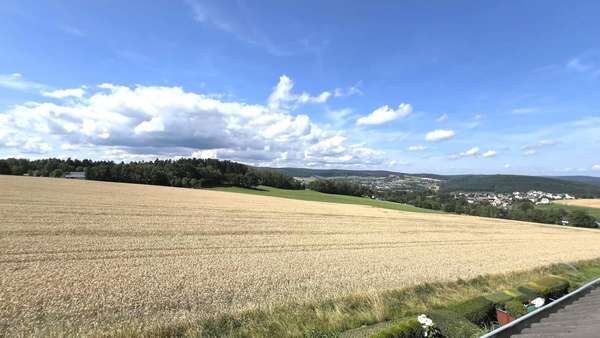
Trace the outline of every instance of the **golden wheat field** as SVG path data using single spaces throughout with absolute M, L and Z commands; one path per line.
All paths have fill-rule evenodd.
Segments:
M 204 318 L 215 314 L 296 301 L 322 299 L 350 294 L 375 292 L 427 282 L 473 277 L 480 274 L 521 270 L 556 262 L 600 257 L 600 232 L 527 223 L 451 215 L 402 212 L 365 206 L 313 202 L 213 191 L 58 179 L 0 176 L 0 335 L 97 335 L 124 326 L 138 326 Z
M 554 203 L 568 205 L 580 206 L 585 207 L 600 208 L 600 199 L 576 199 L 574 200 L 560 200 L 554 201 Z

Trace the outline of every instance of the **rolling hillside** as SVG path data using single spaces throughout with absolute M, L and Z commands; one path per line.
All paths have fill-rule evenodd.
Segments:
M 554 193 L 568 193 L 578 195 L 600 195 L 600 186 L 591 184 L 554 178 L 532 176 L 510 175 L 463 175 L 459 176 L 448 176 L 446 181 L 442 184 L 442 190 L 447 191 L 466 191 L 475 192 L 479 191 L 504 192 L 538 190 Z
M 362 177 L 382 177 L 393 175 L 401 178 L 408 176 L 438 179 L 442 181 L 441 190 L 448 192 L 456 191 L 475 192 L 506 192 L 536 190 L 555 193 L 568 193 L 580 196 L 600 196 L 600 178 L 588 176 L 558 176 L 552 177 L 517 175 L 442 175 L 418 173 L 414 174 L 387 171 L 371 170 L 314 169 L 299 168 L 269 168 L 290 176 L 299 177 L 319 177 L 326 178 L 355 176 Z

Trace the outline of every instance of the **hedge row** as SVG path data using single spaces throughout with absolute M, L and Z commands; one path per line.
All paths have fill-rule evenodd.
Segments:
M 483 334 L 481 327 L 488 325 L 495 320 L 495 312 L 497 307 L 514 308 L 515 313 L 525 308 L 519 305 L 536 297 L 540 297 L 556 299 L 568 293 L 570 284 L 567 280 L 558 276 L 548 276 L 543 278 L 512 289 L 477 297 L 449 306 L 445 309 L 438 309 L 427 312 L 428 317 L 432 319 L 434 323 L 444 337 L 452 338 L 457 337 L 472 337 Z M 384 330 L 370 337 L 373 338 L 404 338 L 423 337 L 423 330 L 416 319 L 410 319 L 399 322 Z
M 390 327 L 371 336 L 371 338 L 420 338 L 424 336 L 424 331 L 419 322 L 415 319 L 410 319 L 408 320 L 402 321 L 394 324 Z

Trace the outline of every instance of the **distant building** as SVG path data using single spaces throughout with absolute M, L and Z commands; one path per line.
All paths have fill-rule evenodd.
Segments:
M 64 176 L 64 178 L 71 179 L 85 179 L 85 172 L 67 172 Z
M 536 203 L 536 204 L 541 205 L 549 204 L 550 202 L 551 201 L 547 198 L 542 198 L 541 200 Z

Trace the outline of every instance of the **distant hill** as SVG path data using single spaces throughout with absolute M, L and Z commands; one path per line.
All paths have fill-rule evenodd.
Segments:
M 290 168 L 268 168 L 295 177 L 324 177 L 322 178 L 355 176 L 362 177 L 385 177 L 391 175 L 402 177 L 412 176 L 438 179 L 442 181 L 441 190 L 448 192 L 456 191 L 475 192 L 506 192 L 536 190 L 555 193 L 567 193 L 583 197 L 600 196 L 600 177 L 582 176 L 563 176 L 549 177 L 518 175 L 447 175 L 425 174 L 421 173 L 413 174 L 381 170 L 362 170 L 328 169 Z
M 413 176 L 440 179 L 444 179 L 445 177 L 441 175 L 431 174 L 409 174 L 405 173 L 381 170 L 359 170 L 337 169 L 320 169 L 300 168 L 284 167 L 282 168 L 265 168 L 283 173 L 289 176 L 298 177 L 346 177 L 350 176 L 367 177 L 383 177 L 393 175 L 401 177 L 406 176 Z
M 553 178 L 567 181 L 590 184 L 600 186 L 600 177 L 584 176 L 557 176 L 553 177 L 550 178 Z
M 596 196 L 600 196 L 600 186 L 582 181 L 546 177 L 513 175 L 460 175 L 456 176 L 447 176 L 447 180 L 443 183 L 441 187 L 443 191 L 468 191 L 475 192 L 479 191 L 502 192 L 506 192 L 536 190 L 555 193 L 568 193 L 580 196 L 592 195 Z
M 314 176 L 323 177 L 344 177 L 349 176 L 372 177 L 382 177 L 391 175 L 404 176 L 404 173 L 380 170 L 356 170 L 334 169 L 321 169 L 299 168 L 283 167 L 285 168 L 266 168 L 268 169 L 280 172 L 292 177 L 310 177 Z

